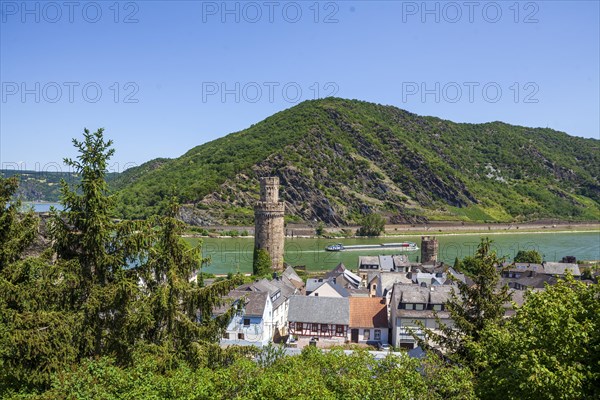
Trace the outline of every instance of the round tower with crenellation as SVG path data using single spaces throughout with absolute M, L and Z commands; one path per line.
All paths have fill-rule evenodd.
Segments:
M 279 201 L 279 177 L 264 177 L 260 179 L 260 201 L 255 204 L 255 249 L 262 249 L 266 250 L 270 257 L 273 270 L 278 271 L 283 270 L 284 240 L 284 203 Z
M 438 240 L 433 236 L 422 236 L 421 243 L 421 263 L 437 262 L 438 258 L 438 246 L 439 248 Z

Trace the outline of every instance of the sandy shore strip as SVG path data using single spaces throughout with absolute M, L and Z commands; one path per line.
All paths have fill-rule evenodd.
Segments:
M 407 224 L 385 225 L 385 234 L 379 237 L 442 235 L 493 234 L 519 234 L 542 233 L 580 233 L 600 231 L 600 221 L 586 222 L 541 221 L 528 223 L 497 223 L 483 224 L 452 222 L 439 222 L 427 224 L 417 224 L 411 225 Z M 285 229 L 286 237 L 292 238 L 318 238 L 315 234 L 315 227 L 307 224 L 288 224 Z M 231 236 L 224 236 L 218 235 L 218 231 L 226 231 L 237 230 L 241 232 L 245 230 L 251 234 L 244 236 L 234 236 L 238 238 L 253 238 L 253 226 L 212 226 L 203 228 L 215 231 L 209 236 L 226 238 Z M 359 226 L 345 226 L 343 227 L 325 227 L 325 237 L 335 238 L 344 231 L 356 232 Z M 184 237 L 201 237 L 201 235 L 188 232 Z

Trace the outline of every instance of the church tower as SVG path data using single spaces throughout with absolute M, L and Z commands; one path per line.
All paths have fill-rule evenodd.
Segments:
M 266 250 L 270 257 L 273 270 L 278 271 L 283 270 L 284 240 L 284 203 L 279 201 L 279 177 L 264 177 L 260 179 L 260 201 L 255 204 L 255 249 L 262 249 Z

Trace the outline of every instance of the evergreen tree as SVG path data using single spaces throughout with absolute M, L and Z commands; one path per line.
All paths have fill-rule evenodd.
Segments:
M 23 252 L 35 237 L 38 220 L 31 210 L 24 214 L 20 213 L 21 202 L 11 200 L 19 184 L 16 178 L 0 179 L 0 197 L 3 204 L 0 210 L 0 395 L 11 388 L 18 389 L 24 385 L 29 387 L 42 386 L 48 383 L 51 373 L 61 370 L 76 360 L 77 354 L 76 346 L 78 327 L 82 319 L 81 315 L 64 311 L 70 303 L 68 287 L 77 286 L 79 281 L 73 271 L 72 264 L 58 265 L 51 262 L 51 255 L 46 252 L 39 257 L 23 258 Z
M 263 276 L 267 275 L 271 272 L 272 264 L 271 259 L 269 254 L 266 250 L 255 247 L 253 257 L 253 275 L 258 276 Z
M 233 309 L 218 318 L 212 318 L 212 311 L 214 307 L 221 304 L 221 298 L 237 285 L 244 282 L 239 274 L 205 287 L 201 287 L 191 280 L 194 274 L 198 274 L 202 265 L 210 261 L 208 257 L 203 259 L 201 251 L 201 242 L 195 247 L 189 246 L 181 237 L 186 224 L 176 218 L 179 207 L 174 197 L 167 206 L 167 216 L 152 218 L 152 225 L 156 227 L 153 231 L 152 242 L 147 261 L 136 269 L 144 289 L 139 304 L 140 319 L 145 320 L 139 335 L 144 339 L 141 345 L 153 351 L 162 353 L 164 358 L 179 358 L 191 361 L 195 364 L 209 364 L 213 361 L 210 357 L 220 352 L 214 345 L 218 341 L 224 328 L 232 316 Z
M 102 128 L 93 134 L 85 129 L 83 141 L 72 141 L 80 153 L 76 160 L 65 160 L 81 177 L 81 183 L 72 189 L 62 182 L 62 211 L 53 210 L 50 223 L 53 246 L 38 257 L 21 260 L 21 252 L 33 236 L 31 216 L 20 217 L 16 213 L 18 206 L 7 205 L 0 217 L 0 240 L 3 245 L 3 267 L 0 271 L 0 394 L 25 387 L 46 389 L 53 374 L 64 370 L 88 357 L 109 356 L 122 365 L 154 355 L 167 368 L 183 360 L 193 361 L 195 365 L 219 364 L 234 359 L 238 350 L 223 351 L 216 344 L 223 328 L 232 316 L 234 309 L 219 318 L 212 318 L 212 309 L 230 289 L 243 282 L 239 275 L 204 288 L 189 282 L 192 273 L 204 262 L 199 247 L 192 249 L 181 240 L 182 224 L 176 219 L 177 205 L 171 204 L 169 215 L 145 221 L 117 221 L 113 219 L 113 201 L 108 192 L 105 178 L 107 161 L 113 153 L 111 141 L 104 141 Z M 2 180 L 2 199 L 10 200 L 16 188 L 15 182 Z
M 473 284 L 468 284 L 461 281 L 455 280 L 459 293 L 453 291 L 451 298 L 445 305 L 452 321 L 452 326 L 446 325 L 436 318 L 439 326 L 439 333 L 420 325 L 425 332 L 428 340 L 441 347 L 445 355 L 459 363 L 469 366 L 474 365 L 474 358 L 471 344 L 479 342 L 481 333 L 487 325 L 501 325 L 504 314 L 504 304 L 510 301 L 511 296 L 507 286 L 499 287 L 499 274 L 496 267 L 502 264 L 503 259 L 497 257 L 496 253 L 490 249 L 492 241 L 487 238 L 481 240 L 475 255 L 471 257 L 466 257 L 461 264 L 464 270 L 468 272 Z M 430 343 L 416 337 L 422 347 L 431 347 Z
M 61 190 L 62 211 L 54 211 L 51 226 L 56 254 L 58 262 L 73 262 L 79 270 L 80 284 L 73 292 L 73 305 L 77 311 L 83 313 L 85 322 L 80 333 L 80 357 L 104 354 L 115 354 L 124 358 L 131 343 L 124 342 L 125 333 L 120 330 L 127 328 L 127 318 L 138 291 L 136 275 L 129 271 L 129 263 L 138 258 L 146 246 L 144 224 L 137 222 L 115 222 L 114 217 L 114 202 L 108 191 L 106 180 L 108 161 L 114 153 L 111 140 L 105 141 L 102 128 L 92 134 L 85 128 L 83 141 L 72 140 L 79 154 L 75 160 L 67 158 L 63 161 L 81 176 L 81 183 L 72 188 L 63 180 Z
M 10 178 L 0 178 L 0 272 L 4 267 L 20 258 L 25 248 L 33 242 L 35 236 L 38 220 L 32 210 L 23 214 L 21 210 L 22 205 L 19 199 L 14 199 L 15 194 L 18 187 L 18 177 L 15 176 Z

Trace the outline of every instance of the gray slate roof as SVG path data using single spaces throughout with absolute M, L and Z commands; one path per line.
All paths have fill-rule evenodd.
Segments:
M 359 263 L 359 268 L 364 265 L 378 265 L 379 267 L 379 257 L 377 256 L 359 256 L 359 260 L 358 265 Z
M 326 324 L 349 325 L 350 317 L 349 298 L 316 297 L 312 296 L 300 296 L 296 295 L 291 297 L 289 306 L 288 319 L 291 322 L 313 323 Z
M 312 292 L 321 286 L 328 281 L 327 279 L 323 278 L 309 278 L 308 280 L 307 278 L 305 290 L 307 293 Z
M 383 256 L 379 256 L 380 265 L 380 269 L 383 271 L 387 271 L 387 272 L 395 270 L 394 269 L 394 263 L 393 258 L 392 256 L 382 255 Z
M 398 283 L 394 285 L 392 302 L 393 307 L 397 307 L 401 303 L 443 304 L 450 299 L 453 288 L 458 295 L 458 288 L 450 285 L 432 287 L 433 289 L 426 287 L 422 287 L 418 285 L 407 285 Z
M 407 255 L 394 255 L 393 258 L 394 265 L 395 267 L 399 267 L 410 266 L 411 264 Z
M 282 274 L 282 276 L 297 284 L 303 285 L 303 280 L 299 277 L 295 271 L 292 266 L 288 266 L 284 271 Z
M 308 279 L 307 282 L 306 291 L 309 295 L 323 286 L 328 285 L 334 290 L 342 297 L 349 297 L 348 291 L 341 285 L 333 281 L 333 279 L 324 279 L 318 278 L 320 279 Z
M 278 291 L 280 294 L 273 302 L 273 308 L 275 309 L 279 306 L 296 291 L 294 284 L 286 277 L 283 276 L 279 278 L 271 281 L 264 278 L 255 282 L 242 285 L 235 289 L 239 290 L 257 292 L 266 292 L 273 297 Z
M 343 274 L 346 269 L 345 265 L 343 263 L 339 263 L 334 269 L 330 271 L 325 274 L 325 278 L 332 278 L 336 277 L 341 274 Z
M 578 264 L 569 263 L 551 262 L 544 262 L 543 265 L 544 273 L 552 275 L 565 275 L 568 270 L 573 276 L 580 276 L 581 274 Z
M 262 292 L 239 290 L 231 290 L 225 298 L 226 304 L 216 308 L 214 311 L 214 315 L 220 315 L 225 313 L 235 301 L 245 297 L 244 311 L 244 315 L 249 316 L 257 316 L 261 317 L 263 316 L 267 300 L 269 295 L 268 292 Z

